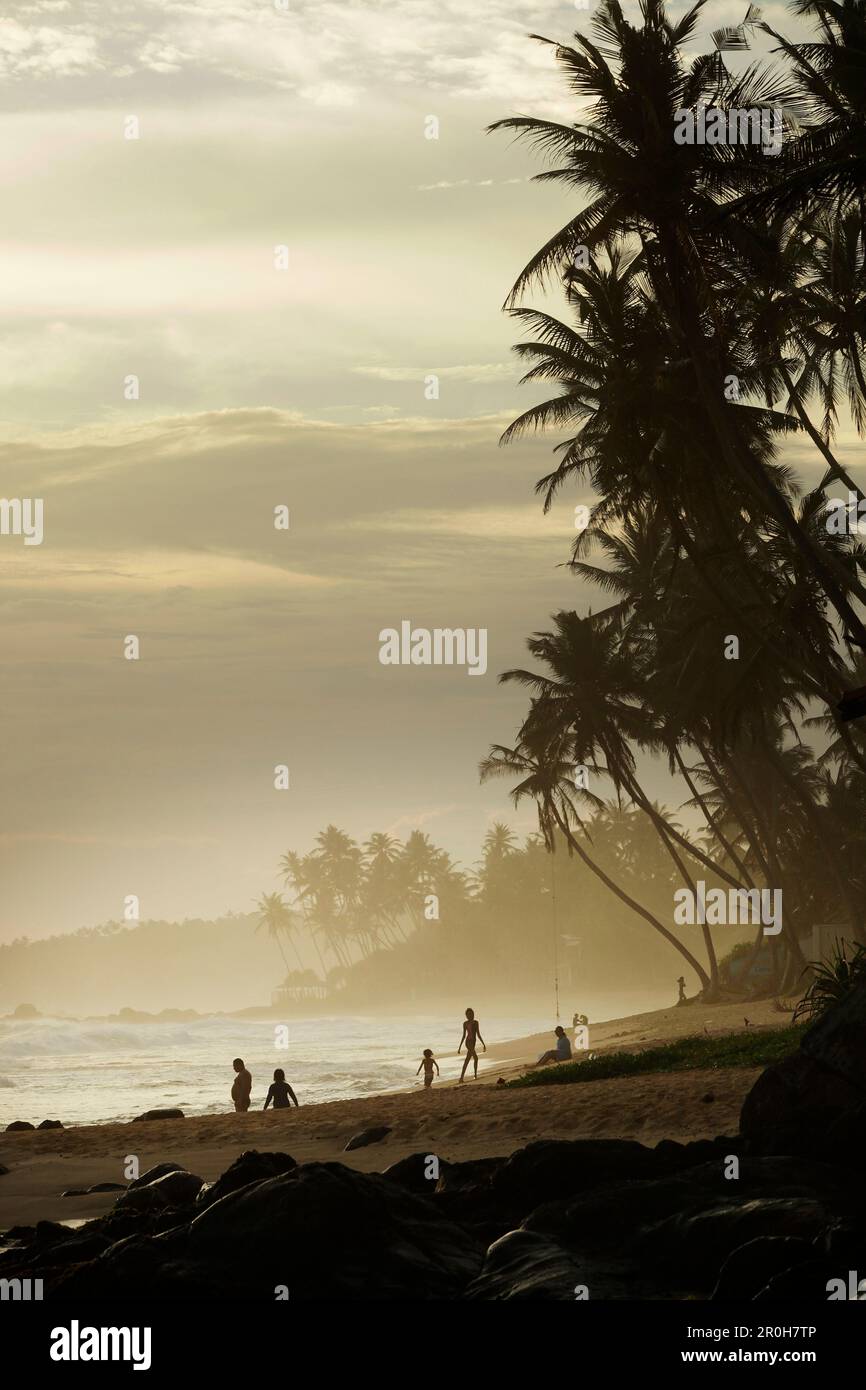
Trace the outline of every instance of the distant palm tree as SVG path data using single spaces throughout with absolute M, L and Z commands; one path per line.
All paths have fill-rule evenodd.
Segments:
M 262 894 L 256 905 L 259 913 L 256 930 L 264 928 L 270 937 L 278 946 L 287 974 L 289 969 L 282 943 L 284 937 L 290 940 L 296 956 L 299 970 L 305 969 L 297 949 L 293 935 L 296 918 L 280 893 Z

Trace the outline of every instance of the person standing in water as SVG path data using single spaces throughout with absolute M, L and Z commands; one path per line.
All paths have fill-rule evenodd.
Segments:
M 291 1102 L 297 1108 L 299 1104 L 292 1088 L 285 1078 L 285 1071 L 278 1067 L 274 1072 L 273 1083 L 270 1087 L 262 1110 L 267 1110 L 270 1103 L 273 1103 L 274 1109 L 281 1108 L 291 1108 Z
M 471 1058 L 474 1069 L 474 1078 L 477 1079 L 478 1064 L 477 1045 L 480 1041 L 486 1053 L 486 1045 L 480 1033 L 480 1023 L 476 1020 L 473 1008 L 467 1008 L 465 1012 L 465 1020 L 463 1024 L 463 1030 L 458 1050 L 458 1056 L 465 1041 L 466 1047 L 466 1055 L 459 1080 L 462 1084 L 465 1074 Z
M 237 1075 L 231 1089 L 231 1096 L 236 1112 L 247 1112 L 250 1107 L 250 1101 L 252 1081 L 251 1075 L 241 1058 L 234 1058 L 233 1067 Z
M 432 1086 L 434 1078 L 434 1068 L 437 1075 L 439 1075 L 439 1067 L 434 1057 L 431 1049 L 424 1049 L 421 1062 L 416 1072 L 416 1077 L 424 1068 L 424 1085 L 426 1089 Z

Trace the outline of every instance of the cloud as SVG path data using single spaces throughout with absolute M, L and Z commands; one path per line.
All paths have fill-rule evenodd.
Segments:
M 357 374 L 393 382 L 423 382 L 428 375 L 433 374 L 444 380 L 458 380 L 476 383 L 493 382 L 505 379 L 514 379 L 516 374 L 514 365 L 509 363 L 483 363 L 466 365 L 436 366 L 358 366 L 353 369 Z

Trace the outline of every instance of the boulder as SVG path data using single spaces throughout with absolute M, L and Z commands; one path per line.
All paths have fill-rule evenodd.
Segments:
M 371 1299 L 415 1301 L 458 1297 L 482 1268 L 483 1251 L 462 1228 L 442 1217 L 431 1200 L 419 1197 L 380 1175 L 360 1173 L 336 1163 L 306 1165 L 276 1177 L 249 1184 L 206 1207 L 188 1226 L 181 1226 L 155 1238 L 134 1237 L 110 1248 L 98 1259 L 64 1272 L 52 1285 L 48 1298 L 130 1298 L 191 1299 L 214 1297 L 273 1302 L 275 1288 L 286 1287 L 291 1300 L 367 1301 Z
M 36 1129 L 40 1130 L 63 1129 L 64 1127 L 63 1123 L 59 1120 L 46 1119 L 39 1123 Z
M 112 1182 L 101 1182 L 90 1186 L 86 1191 L 86 1195 L 117 1191 L 125 1191 L 127 1187 L 123 1184 Z M 66 1193 L 62 1195 L 71 1195 Z
M 836 1004 L 806 1032 L 801 1043 L 801 1053 L 853 1087 L 862 1100 L 866 1100 L 866 983 L 852 991 Z
M 203 1183 L 203 1178 L 185 1171 L 176 1171 L 167 1173 L 151 1182 L 143 1191 L 157 1191 L 169 1204 L 177 1206 L 186 1204 L 194 1201 Z
M 446 1170 L 452 1166 L 446 1160 L 428 1153 L 418 1152 L 407 1156 L 386 1168 L 383 1173 L 384 1177 L 420 1195 L 430 1195 L 436 1188 L 437 1183 Z M 438 1172 L 435 1177 L 428 1176 L 433 1166 L 430 1162 L 431 1157 L 438 1157 Z
M 10 1170 L 1 1163 L 0 1162 L 0 1176 L 7 1175 Z
M 507 1233 L 489 1247 L 481 1272 L 467 1287 L 464 1297 L 471 1300 L 574 1301 L 576 1287 L 582 1283 L 579 1266 L 574 1257 L 548 1237 L 524 1230 L 515 1230 Z
M 151 1213 L 162 1210 L 167 1204 L 167 1198 L 159 1193 L 156 1184 L 142 1188 L 136 1189 L 128 1189 L 119 1196 L 115 1204 L 115 1209 L 130 1212 Z
M 512 1154 L 492 1178 L 493 1191 L 505 1198 L 519 1203 L 525 1213 L 543 1202 L 564 1198 L 623 1179 L 645 1179 L 658 1177 L 664 1170 L 662 1161 L 656 1152 L 630 1140 L 544 1140 L 534 1142 Z
M 391 1132 L 391 1126 L 372 1126 L 351 1137 L 345 1146 L 344 1152 L 348 1152 L 380 1142 L 386 1138 Z
M 153 1120 L 160 1120 L 184 1118 L 184 1112 L 177 1108 L 167 1108 L 163 1109 L 151 1109 L 136 1117 L 133 1122 L 137 1122 Z
M 753 1299 L 770 1280 L 799 1264 L 814 1259 L 815 1252 L 811 1241 L 796 1237 L 765 1236 L 753 1239 L 733 1250 L 723 1262 L 711 1299 L 715 1301 L 744 1301 Z
M 826 1135 L 841 1117 L 860 1105 L 862 1098 L 858 1090 L 846 1081 L 800 1051 L 767 1068 L 758 1078 L 746 1097 L 741 1110 L 740 1131 L 752 1144 L 756 1151 L 768 1154 L 820 1153 Z
M 197 1196 L 197 1206 L 208 1206 L 229 1194 L 253 1183 L 289 1173 L 297 1169 L 296 1159 L 282 1152 L 262 1152 L 251 1150 L 242 1153 L 213 1183 L 203 1185 Z
M 734 1250 L 761 1237 L 794 1238 L 807 1244 L 827 1226 L 828 1214 L 821 1202 L 809 1197 L 763 1198 L 743 1200 L 732 1195 L 730 1199 L 703 1210 L 674 1214 L 644 1232 L 640 1245 L 645 1257 L 665 1266 L 693 1287 L 710 1288 L 716 1282 L 720 1269 Z
M 866 1100 L 866 983 L 847 995 L 804 1033 L 798 1052 L 765 1069 L 743 1102 L 740 1124 L 741 1133 L 750 1140 L 755 1151 L 767 1153 L 826 1153 L 829 1158 L 828 1135 L 834 1130 L 839 1143 L 857 1145 L 858 1122 L 854 1121 L 854 1134 L 849 1133 L 848 1113 L 859 1110 Z
M 131 1190 L 146 1186 L 169 1173 L 184 1171 L 180 1165 L 173 1162 L 164 1162 L 152 1166 L 138 1177 L 129 1182 L 127 1189 Z
M 23 1121 L 15 1121 L 10 1123 L 6 1127 L 6 1132 L 24 1131 L 29 1130 L 34 1130 L 35 1126 L 31 1122 Z

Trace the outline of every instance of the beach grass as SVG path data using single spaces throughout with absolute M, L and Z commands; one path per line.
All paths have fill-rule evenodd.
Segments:
M 780 1060 L 796 1050 L 805 1030 L 803 1025 L 784 1028 L 737 1032 L 714 1037 L 699 1034 L 636 1052 L 619 1051 L 600 1054 L 590 1053 L 582 1060 L 546 1065 L 505 1084 L 513 1088 L 536 1086 L 570 1084 L 650 1073 L 739 1067 L 743 1068 L 765 1066 Z

